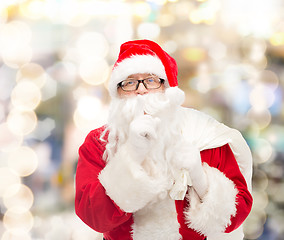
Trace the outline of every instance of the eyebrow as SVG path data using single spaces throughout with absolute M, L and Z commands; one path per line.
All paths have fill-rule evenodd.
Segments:
M 153 76 L 158 77 L 158 76 L 154 74 L 149 74 L 151 75 L 147 76 L 144 78 L 142 79 L 145 79 Z M 126 78 L 125 80 L 136 80 L 136 78 L 132 77 L 128 77 L 130 78 Z

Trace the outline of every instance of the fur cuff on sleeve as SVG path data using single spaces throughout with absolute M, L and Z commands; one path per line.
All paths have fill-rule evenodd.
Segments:
M 190 228 L 192 228 L 208 237 L 214 235 L 219 234 L 224 232 L 226 228 L 231 222 L 231 217 L 236 214 L 236 196 L 238 192 L 233 182 L 229 179 L 221 172 L 217 169 L 209 166 L 204 162 L 203 167 L 207 176 L 209 185 L 208 190 L 206 194 L 201 201 L 196 193 L 193 188 L 190 188 L 189 192 L 186 197 L 190 204 L 189 208 L 185 210 L 185 218 L 187 223 Z
M 219 233 L 212 235 L 211 234 L 208 238 L 207 236 L 207 240 L 217 240 L 215 239 L 222 240 L 243 240 L 244 238 L 244 236 L 242 224 L 239 228 L 229 233 Z
M 156 196 L 161 196 L 165 194 L 166 185 L 165 181 L 151 177 L 147 173 L 140 164 L 137 163 L 134 158 L 130 156 L 130 151 L 125 147 L 121 147 L 114 158 L 109 160 L 106 166 L 99 175 L 99 179 L 101 183 L 104 187 L 108 196 L 125 212 L 134 212 L 144 207 L 148 203 L 155 200 Z

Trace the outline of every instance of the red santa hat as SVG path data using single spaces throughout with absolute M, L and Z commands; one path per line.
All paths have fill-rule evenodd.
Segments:
M 136 40 L 123 43 L 120 48 L 120 52 L 117 60 L 113 68 L 110 79 L 109 84 L 109 92 L 112 97 L 117 97 L 117 84 L 126 79 L 130 75 L 138 73 L 151 73 L 156 75 L 165 80 L 166 87 L 173 87 L 178 86 L 177 76 L 178 70 L 176 62 L 172 57 L 168 54 L 156 43 L 152 41 L 148 40 Z

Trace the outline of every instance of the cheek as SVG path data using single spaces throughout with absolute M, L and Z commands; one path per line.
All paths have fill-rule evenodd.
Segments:
M 165 87 L 163 84 L 160 88 L 152 90 L 151 92 L 164 92 L 165 91 Z

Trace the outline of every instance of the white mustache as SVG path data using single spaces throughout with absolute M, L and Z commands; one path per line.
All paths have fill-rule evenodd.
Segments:
M 181 105 L 184 101 L 184 92 L 177 87 L 170 87 L 172 88 L 167 88 L 164 93 L 152 93 L 144 95 L 140 95 L 136 97 L 136 99 L 135 108 L 142 109 L 144 113 L 155 116 L 156 115 L 162 114 L 167 111 L 171 109 Z M 138 110 L 136 113 L 139 114 L 143 114 Z

